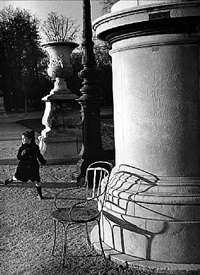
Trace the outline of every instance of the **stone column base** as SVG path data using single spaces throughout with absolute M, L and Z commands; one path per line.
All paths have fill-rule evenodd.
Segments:
M 102 226 L 102 238 L 106 244 L 121 252 L 141 259 L 148 260 L 172 263 L 200 263 L 200 178 L 179 177 L 164 177 L 158 178 L 150 174 L 146 174 L 141 170 L 137 170 L 126 166 L 120 170 L 113 172 L 108 185 L 105 204 L 101 222 Z
M 149 263 L 159 265 L 159 268 L 165 269 L 166 265 L 172 266 L 176 266 L 178 270 L 184 270 L 184 268 L 191 266 L 193 271 L 193 266 L 200 271 L 200 178 L 196 177 L 158 177 L 142 170 L 126 165 L 122 165 L 119 167 L 115 167 L 112 171 L 106 193 L 106 197 L 101 218 L 101 233 L 102 239 L 106 245 L 124 257 L 128 261 L 129 257 L 133 257 L 134 261 L 144 261 L 144 265 L 149 266 Z
M 162 275 L 164 275 L 166 270 L 166 274 L 171 274 L 168 272 L 173 272 L 173 275 L 177 274 L 177 275 L 181 272 L 185 272 L 184 274 L 187 272 L 194 272 L 193 275 L 199 275 L 200 265 L 200 264 L 179 264 L 163 262 L 161 263 L 157 261 L 153 261 L 145 260 L 140 258 L 125 254 L 114 249 L 109 246 L 103 242 L 103 246 L 106 257 L 111 258 L 109 259 L 131 269 L 147 272 L 150 273 L 148 272 L 162 273 Z M 99 242 L 98 233 L 98 228 L 99 227 L 95 226 L 92 231 L 91 234 L 91 242 L 93 246 L 98 253 L 101 253 L 101 250 Z

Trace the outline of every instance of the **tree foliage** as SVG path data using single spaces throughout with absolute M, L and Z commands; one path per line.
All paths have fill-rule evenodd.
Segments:
M 95 39 L 94 53 L 95 55 L 96 64 L 96 68 L 98 71 L 97 80 L 96 78 L 96 83 L 98 87 L 98 91 L 101 105 L 112 105 L 113 101 L 112 96 L 112 77 L 111 56 L 109 55 L 110 45 L 107 43 L 103 42 L 99 42 L 99 41 Z M 71 91 L 76 94 L 80 96 L 80 90 L 83 84 L 82 85 L 82 80 L 78 77 L 79 72 L 83 69 L 82 62 L 82 56 L 83 52 L 81 47 L 79 47 L 73 52 L 71 56 L 71 60 L 73 68 L 73 75 L 67 79 L 67 84 Z
M 111 7 L 117 2 L 120 0 L 101 0 L 102 6 L 103 6 L 102 9 L 102 14 L 104 14 L 110 12 Z
M 59 15 L 55 12 L 50 12 L 52 13 L 49 13 L 46 21 L 44 21 L 43 26 L 42 24 L 41 30 L 45 38 L 49 41 L 73 41 L 76 39 L 79 28 L 76 24 L 76 21 L 71 19 L 71 18 L 61 15 Z
M 100 94 L 101 104 L 104 105 L 112 105 L 113 101 L 112 92 L 112 70 L 111 57 L 109 53 L 109 52 L 111 48 L 109 44 L 109 43 L 96 41 L 94 49 L 94 52 L 95 56 L 98 72 L 99 70 L 98 85 L 100 89 Z
M 7 112 L 14 110 L 18 111 L 21 109 L 44 109 L 40 98 L 49 93 L 53 85 L 47 75 L 47 68 L 49 61 L 45 53 L 41 48 L 40 43 L 39 29 L 40 23 L 37 18 L 25 10 L 10 7 L 0 10 L 0 61 L 1 89 L 4 94 L 4 98 L 5 108 Z M 112 100 L 112 80 L 111 59 L 109 55 L 109 45 L 105 43 L 95 43 L 94 51 L 99 72 L 98 85 L 100 88 L 100 95 L 103 104 L 110 104 Z M 54 39 L 50 38 L 52 40 L 61 40 L 70 41 L 74 40 L 77 34 L 78 30 L 74 21 L 68 20 L 64 20 L 64 17 L 52 13 L 57 18 L 62 20 L 53 22 L 59 25 L 53 29 L 58 33 Z M 82 81 L 77 74 L 82 70 L 82 52 L 81 47 L 72 53 L 71 59 L 74 71 L 73 75 L 67 79 L 67 83 L 72 92 L 80 95 L 80 89 L 82 86 Z M 54 36 L 53 32 L 48 31 Z M 68 23 L 68 27 L 64 25 Z
M 19 108 L 23 108 L 27 102 L 26 100 L 28 96 L 30 102 L 31 100 L 36 102 L 38 98 L 38 84 L 39 80 L 38 65 L 42 53 L 39 49 L 38 42 L 39 38 L 38 31 L 38 20 L 28 12 L 26 10 L 14 9 L 11 5 L 7 8 L 0 10 L 0 73 L 2 76 L 2 89 L 4 93 L 5 106 L 8 112 L 13 107 L 17 112 Z

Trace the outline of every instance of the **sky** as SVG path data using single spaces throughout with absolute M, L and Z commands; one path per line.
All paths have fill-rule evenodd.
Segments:
M 26 9 L 28 11 L 32 14 L 36 15 L 37 18 L 41 20 L 45 20 L 49 12 L 53 11 L 71 18 L 77 21 L 77 23 L 80 27 L 81 30 L 82 28 L 83 17 L 82 10 L 82 0 L 55 0 L 57 1 L 51 0 L 36 0 L 34 1 L 30 0 L 18 1 L 0 0 L 0 9 L 5 8 L 3 7 L 11 5 L 15 8 L 18 7 L 22 9 Z M 90 0 L 91 4 L 91 13 L 92 21 L 97 18 L 101 16 L 101 11 L 102 7 L 101 4 L 101 0 Z

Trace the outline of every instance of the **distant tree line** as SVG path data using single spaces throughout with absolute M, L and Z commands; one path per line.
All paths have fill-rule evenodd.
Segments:
M 39 35 L 38 37 L 37 27 L 38 23 L 37 19 L 31 16 L 27 11 L 18 9 L 13 9 L 10 7 L 0 11 L 0 73 L 2 77 L 1 80 L 1 88 L 4 94 L 5 107 L 8 112 L 13 108 L 17 111 L 24 103 L 24 98 L 27 97 L 30 101 L 34 100 L 34 105 L 37 106 L 37 102 L 39 102 L 39 80 L 40 68 L 38 66 L 43 55 L 38 43 Z
M 41 29 L 46 30 L 46 37 L 49 35 L 48 39 L 54 38 L 60 40 L 65 36 L 63 40 L 67 41 L 71 41 L 75 39 L 79 28 L 73 20 L 53 12 L 49 14 L 47 19 L 43 24 L 34 16 L 30 12 L 9 6 L 0 10 L 0 71 L 1 79 L 0 88 L 4 94 L 4 101 L 6 112 L 26 110 L 43 110 L 42 96 L 48 95 L 54 84 L 47 74 L 47 68 L 49 59 L 46 53 L 41 46 L 41 37 L 40 33 Z M 109 44 L 97 42 L 94 48 L 97 64 L 97 68 L 99 72 L 99 77 L 97 81 L 99 85 L 99 95 L 102 105 L 112 105 L 112 80 L 111 59 L 109 55 Z M 71 60 L 74 71 L 73 75 L 67 79 L 67 83 L 72 92 L 80 96 L 80 89 L 82 86 L 82 80 L 78 77 L 78 73 L 82 68 L 81 60 L 82 56 L 81 46 L 72 53 Z

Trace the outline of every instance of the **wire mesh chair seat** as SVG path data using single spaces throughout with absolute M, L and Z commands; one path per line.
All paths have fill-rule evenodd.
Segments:
M 64 234 L 63 243 L 62 262 L 62 266 L 65 266 L 66 255 L 67 249 L 67 237 L 68 229 L 72 226 L 76 224 L 85 224 L 87 242 L 91 247 L 91 243 L 89 235 L 88 224 L 89 222 L 96 221 L 98 225 L 99 233 L 99 237 L 102 254 L 106 259 L 105 254 L 103 248 L 101 239 L 100 218 L 104 203 L 107 185 L 109 178 L 110 173 L 107 169 L 100 167 L 88 167 L 86 171 L 85 183 L 83 188 L 67 190 L 62 191 L 56 194 L 54 200 L 56 210 L 51 213 L 51 217 L 53 218 L 54 222 L 54 241 L 53 245 L 52 254 L 54 255 L 55 248 L 57 235 L 57 223 L 62 224 L 63 228 L 63 236 Z M 90 189 L 91 184 L 92 182 L 92 186 Z

